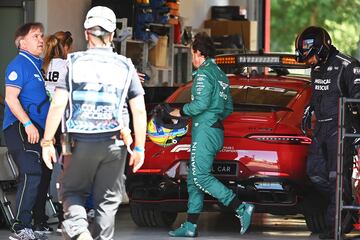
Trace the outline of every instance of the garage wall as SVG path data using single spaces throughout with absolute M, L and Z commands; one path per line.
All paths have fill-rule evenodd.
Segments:
M 184 19 L 184 26 L 191 26 L 194 28 L 199 28 L 203 27 L 203 21 L 206 19 L 210 18 L 210 8 L 215 5 L 218 6 L 228 5 L 229 4 L 229 0 L 197 0 L 195 1 L 191 0 L 182 0 L 180 4 L 180 14 Z
M 248 0 L 195 0 L 197 1 L 191 0 L 181 0 L 180 9 L 180 13 L 184 20 L 184 26 L 191 26 L 194 28 L 202 28 L 204 20 L 210 19 L 211 15 L 211 6 L 219 6 L 236 5 L 242 8 L 246 8 Z M 249 0 L 252 1 L 254 0 Z
M 5 71 L 7 66 L 17 53 L 18 51 L 14 43 L 14 34 L 16 30 L 24 21 L 24 10 L 22 6 L 14 1 L 13 5 L 8 6 L 8 5 L 5 6 L 0 4 L 0 28 L 3 34 L 1 35 L 0 44 L 0 53 L 1 51 L 0 60 L 0 103 L 2 103 L 2 96 L 4 96 L 5 88 Z M 0 104 L 0 118 L 2 117 L 1 112 L 2 108 Z M 2 119 L 0 119 L 0 124 L 2 123 Z M 0 139 L 1 141 L 1 134 Z
M 57 31 L 63 30 L 64 31 L 69 31 L 72 33 L 74 41 L 74 50 L 84 50 L 86 47 L 86 43 L 84 37 L 84 33 L 83 24 L 85 17 L 86 13 L 90 8 L 91 4 L 91 0 L 48 0 L 36 0 L 35 5 L 35 20 L 44 23 L 45 31 L 45 35 L 52 34 Z

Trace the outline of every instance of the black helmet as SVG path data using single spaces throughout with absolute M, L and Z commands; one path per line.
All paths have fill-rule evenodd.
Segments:
M 325 62 L 328 56 L 330 48 L 332 44 L 331 38 L 328 33 L 324 28 L 320 27 L 310 26 L 301 32 L 297 37 L 295 41 L 295 52 L 297 57 L 297 61 L 304 62 L 310 58 L 315 55 L 319 62 Z
M 185 117 L 175 117 L 170 115 L 170 113 L 173 109 L 171 106 L 165 103 L 163 103 L 158 105 L 153 109 L 152 113 L 152 117 L 148 124 L 147 133 L 150 140 L 156 144 L 165 147 L 178 143 L 181 138 L 187 133 L 188 129 L 188 122 L 189 118 Z

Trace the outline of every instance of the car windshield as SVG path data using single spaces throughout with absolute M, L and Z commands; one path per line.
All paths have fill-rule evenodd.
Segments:
M 275 87 L 257 86 L 245 85 L 231 85 L 231 93 L 233 100 L 233 105 L 246 105 L 263 106 L 267 106 L 286 107 L 293 98 L 297 95 L 297 91 L 292 89 L 281 88 Z M 191 96 L 191 85 L 181 91 L 173 102 L 174 103 L 186 103 L 190 102 Z

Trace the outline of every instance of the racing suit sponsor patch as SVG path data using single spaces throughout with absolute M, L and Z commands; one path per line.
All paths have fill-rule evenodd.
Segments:
M 219 94 L 219 96 L 225 100 L 227 100 L 227 96 L 226 93 L 225 93 L 222 91 L 220 91 Z
M 331 79 L 315 79 L 315 84 L 318 84 L 327 85 L 331 83 Z
M 329 90 L 329 86 L 331 83 L 331 79 L 316 79 L 314 80 L 315 86 L 315 90 L 325 91 Z
M 353 69 L 353 73 L 356 75 L 360 75 L 360 67 L 354 67 Z
M 228 86 L 228 84 L 224 82 L 220 81 L 218 81 L 218 82 L 224 91 Z

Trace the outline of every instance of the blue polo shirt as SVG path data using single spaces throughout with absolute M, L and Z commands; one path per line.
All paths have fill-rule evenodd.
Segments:
M 45 128 L 45 123 L 50 103 L 46 92 L 44 79 L 40 71 L 42 66 L 42 59 L 34 56 L 28 52 L 21 50 L 17 56 L 11 61 L 6 70 L 5 75 L 5 85 L 8 86 L 20 88 L 19 100 L 23 108 L 27 113 L 31 120 L 37 123 L 43 128 Z M 3 129 L 5 129 L 14 122 L 18 120 L 11 111 L 7 104 L 5 102 L 5 109 L 3 125 Z

